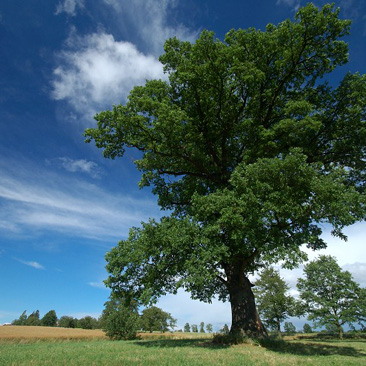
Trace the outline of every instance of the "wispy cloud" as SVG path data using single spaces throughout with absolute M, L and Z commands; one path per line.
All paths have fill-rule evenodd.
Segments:
M 107 289 L 107 288 L 103 282 L 101 281 L 99 282 L 89 282 L 88 284 L 92 287 L 98 288 L 101 289 Z
M 66 157 L 60 157 L 60 158 L 52 160 L 53 161 L 48 161 L 51 165 L 54 161 L 60 164 L 62 168 L 69 172 L 76 173 L 78 172 L 85 173 L 93 178 L 99 178 L 101 174 L 101 170 L 98 165 L 97 163 L 83 159 L 73 159 Z
M 295 11 L 296 11 L 300 8 L 301 2 L 301 0 L 277 0 L 276 4 L 279 5 L 285 5 L 290 7 Z
M 25 264 L 23 265 L 29 266 L 36 269 L 40 270 L 44 270 L 45 268 L 44 266 L 35 261 L 27 261 L 16 258 L 13 258 L 20 263 Z
M 84 0 L 65 0 L 61 1 L 57 4 L 55 13 L 56 15 L 60 14 L 64 12 L 68 14 L 70 16 L 75 16 L 76 14 L 76 10 L 77 8 L 81 9 L 84 8 Z
M 2 207 L 0 214 L 0 231 L 5 234 L 14 233 L 32 235 L 39 231 L 43 233 L 53 231 L 77 237 L 90 238 L 102 240 L 115 240 L 128 235 L 129 228 L 136 225 L 159 212 L 154 200 L 138 199 L 112 192 L 107 192 L 98 186 L 76 178 L 54 173 L 27 163 L 9 161 L 6 166 L 0 164 L 0 203 Z
M 141 54 L 131 42 L 116 41 L 112 35 L 102 32 L 92 34 L 84 36 L 78 36 L 74 30 L 70 36 L 66 48 L 58 54 L 59 66 L 54 69 L 52 84 L 53 89 L 52 97 L 57 100 L 65 100 L 78 113 L 89 119 L 100 109 L 125 101 L 130 90 L 136 85 L 143 85 L 147 79 L 157 79 L 163 77 L 162 65 L 154 56 Z
M 176 36 L 182 40 L 194 41 L 198 37 L 199 30 L 191 30 L 178 21 L 176 21 L 175 11 L 179 3 L 179 0 L 162 0 L 158 1 L 154 0 L 103 0 L 107 5 L 112 6 L 115 12 L 128 21 L 135 35 L 138 35 L 139 41 L 148 52 L 152 53 L 156 56 L 160 55 L 163 51 L 163 46 L 166 39 Z

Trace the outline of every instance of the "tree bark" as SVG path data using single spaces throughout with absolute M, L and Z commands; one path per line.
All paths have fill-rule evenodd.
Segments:
M 244 272 L 243 263 L 237 263 L 229 266 L 225 269 L 227 277 L 227 285 L 230 298 L 232 317 L 232 321 L 230 333 L 231 334 L 236 337 L 246 337 L 260 339 L 268 336 L 267 332 L 259 317 L 255 303 L 254 295 L 252 291 L 252 285 Z

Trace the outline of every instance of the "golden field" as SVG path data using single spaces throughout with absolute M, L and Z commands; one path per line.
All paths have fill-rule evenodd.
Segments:
M 101 339 L 107 339 L 104 332 L 101 330 L 95 330 L 75 329 L 67 328 L 32 326 L 0 326 L 0 340 L 40 340 L 44 339 L 65 340 L 73 340 L 80 339 L 84 340 L 88 339 L 92 340 Z

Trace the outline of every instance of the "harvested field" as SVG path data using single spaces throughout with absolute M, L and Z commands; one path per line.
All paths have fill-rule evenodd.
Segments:
M 107 339 L 104 332 L 101 330 L 94 330 L 76 329 L 64 328 L 52 327 L 30 326 L 2 326 L 0 329 L 0 341 L 13 340 L 29 340 L 27 341 L 36 340 L 78 340 L 76 339 L 84 340 L 91 339 L 89 340 L 103 339 Z

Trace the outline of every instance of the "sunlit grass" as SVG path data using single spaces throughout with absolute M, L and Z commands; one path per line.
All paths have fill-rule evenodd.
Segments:
M 9 327 L 6 331 L 0 327 L 0 365 L 57 365 L 148 365 L 157 366 L 172 365 L 176 366 L 187 365 L 246 365 L 250 366 L 279 365 L 313 365 L 317 366 L 344 365 L 364 365 L 366 358 L 366 343 L 365 339 L 337 340 L 324 340 L 313 337 L 300 339 L 293 337 L 279 341 L 273 340 L 262 345 L 248 344 L 238 345 L 229 347 L 224 345 L 214 345 L 211 340 L 211 336 L 207 334 L 179 333 L 141 333 L 142 339 L 134 341 L 111 341 L 105 338 L 102 332 L 94 331 L 67 330 L 69 338 L 61 337 L 57 339 L 54 334 L 57 328 L 43 328 L 45 337 L 31 337 L 31 329 L 22 331 L 18 328 L 11 331 Z M 27 330 L 30 338 L 6 338 L 2 336 L 16 331 L 24 335 Z M 90 334 L 90 338 L 81 338 L 85 334 Z M 53 334 L 50 338 L 46 339 L 45 334 Z M 34 327 L 37 332 L 43 327 Z M 98 334 L 103 336 L 94 339 Z M 62 330 L 58 335 L 64 334 Z

